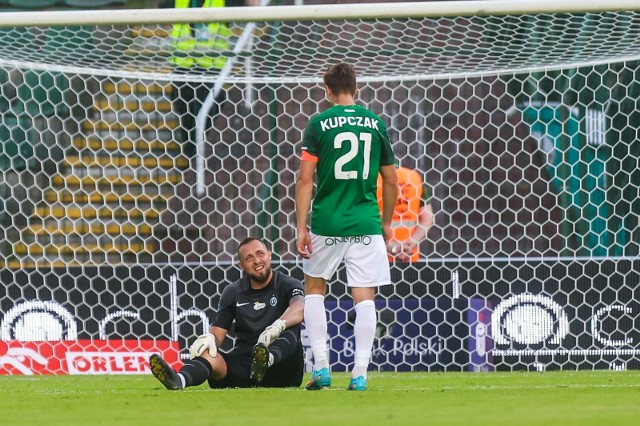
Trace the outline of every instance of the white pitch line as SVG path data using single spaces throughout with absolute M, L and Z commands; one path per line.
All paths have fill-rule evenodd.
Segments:
M 640 383 L 638 384 L 580 384 L 558 385 L 523 385 L 519 386 L 509 385 L 504 386 L 494 385 L 450 386 L 440 386 L 434 385 L 425 387 L 413 386 L 405 386 L 395 387 L 391 389 L 384 389 L 387 390 L 526 390 L 549 389 L 559 388 L 574 389 L 585 389 L 608 388 L 640 388 Z

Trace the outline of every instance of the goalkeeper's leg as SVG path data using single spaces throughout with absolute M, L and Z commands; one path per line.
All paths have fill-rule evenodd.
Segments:
M 287 359 L 295 353 L 299 340 L 299 327 L 287 329 L 279 336 L 277 340 L 268 347 L 261 343 L 256 344 L 252 353 L 252 361 L 250 373 L 250 379 L 258 382 L 262 381 L 268 368 L 284 359 Z
M 154 377 L 164 385 L 167 390 L 178 390 L 184 388 L 184 386 L 178 373 L 174 370 L 157 354 L 152 354 L 149 360 L 149 366 Z
M 149 362 L 152 374 L 169 390 L 178 390 L 190 386 L 197 386 L 205 382 L 209 377 L 214 375 L 213 358 L 206 356 L 201 356 L 188 361 L 182 367 L 179 372 L 174 371 L 159 355 L 155 354 L 150 357 Z
M 254 347 L 252 353 L 252 361 L 250 369 L 250 379 L 255 381 L 259 383 L 262 381 L 266 373 L 268 367 L 273 364 L 273 355 L 269 353 L 269 350 L 265 344 L 258 342 Z
M 288 357 L 280 360 L 269 367 L 263 381 L 260 386 L 269 387 L 300 387 L 303 381 L 305 361 L 304 358 L 304 350 L 299 342 L 295 347 L 293 353 Z

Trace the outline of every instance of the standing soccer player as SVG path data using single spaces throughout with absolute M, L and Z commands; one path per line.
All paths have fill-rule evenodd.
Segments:
M 348 390 L 367 390 L 367 368 L 370 361 L 377 321 L 374 299 L 377 286 L 391 284 L 385 244 L 390 236 L 390 226 L 398 192 L 394 156 L 385 125 L 379 117 L 354 102 L 357 91 L 355 70 L 348 64 L 341 63 L 329 68 L 324 77 L 327 97 L 333 106 L 320 114 L 312 117 L 305 128 L 301 156 L 301 163 L 296 185 L 297 249 L 302 258 L 305 283 L 305 297 L 304 320 L 314 358 L 314 371 L 305 389 L 316 390 L 332 385 L 326 343 L 327 323 L 324 299 L 326 292 L 326 281 L 334 275 L 341 261 L 345 261 L 347 272 L 347 283 L 355 303 L 356 318 L 354 327 L 355 347 L 355 362 Z M 376 195 L 376 183 L 379 173 L 382 179 L 383 205 L 381 218 Z M 307 227 L 313 192 L 313 178 L 317 171 L 317 187 L 311 215 L 311 233 Z

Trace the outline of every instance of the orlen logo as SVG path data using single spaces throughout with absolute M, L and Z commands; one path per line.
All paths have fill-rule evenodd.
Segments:
M 497 345 L 506 345 L 512 343 L 527 345 L 546 343 L 551 344 L 560 344 L 562 340 L 568 333 L 568 317 L 560 305 L 547 296 L 541 295 L 523 294 L 507 298 L 496 307 L 491 317 L 492 333 L 493 339 Z
M 0 350 L 0 353 L 4 353 L 0 357 L 0 369 L 12 368 L 24 375 L 34 375 L 32 364 L 37 364 L 37 366 L 43 367 L 47 365 L 47 359 L 34 350 L 29 348 L 8 348 L 5 350 Z M 7 346 L 3 341 L 3 346 Z
M 96 374 L 140 374 L 149 372 L 147 361 L 153 352 L 76 352 L 68 351 L 66 354 L 67 365 L 69 374 L 85 375 Z

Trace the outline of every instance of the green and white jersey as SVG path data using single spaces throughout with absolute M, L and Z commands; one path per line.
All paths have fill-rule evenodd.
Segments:
M 380 167 L 394 164 L 394 157 L 386 127 L 381 119 L 363 107 L 355 105 L 347 106 L 336 105 L 311 118 L 306 127 L 303 138 L 302 150 L 317 157 L 317 189 L 313 202 L 311 217 L 311 231 L 316 235 L 344 237 L 381 234 L 381 220 L 376 195 L 376 183 Z

